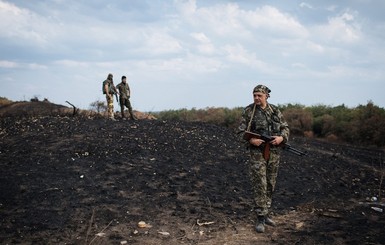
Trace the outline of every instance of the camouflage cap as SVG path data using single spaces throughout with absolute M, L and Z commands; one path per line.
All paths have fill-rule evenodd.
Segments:
M 261 92 L 267 94 L 269 94 L 271 91 L 267 86 L 263 85 L 258 85 L 253 89 L 253 93 L 257 92 Z

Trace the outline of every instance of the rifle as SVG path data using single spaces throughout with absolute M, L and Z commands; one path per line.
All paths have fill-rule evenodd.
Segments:
M 112 82 L 112 86 L 111 93 L 115 95 L 117 103 L 118 101 L 119 103 L 118 97 L 118 93 L 116 88 Z
M 264 134 L 257 134 L 249 131 L 245 131 L 244 134 L 243 138 L 248 141 L 252 138 L 256 138 L 261 139 L 266 142 L 264 153 L 264 156 L 266 160 L 268 157 L 269 146 L 269 142 L 274 139 L 274 138 L 275 137 Z M 279 146 L 288 151 L 299 156 L 303 156 L 308 154 L 297 149 L 286 143 L 281 143 Z

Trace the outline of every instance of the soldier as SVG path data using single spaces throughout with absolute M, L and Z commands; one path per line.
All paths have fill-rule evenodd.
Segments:
M 252 138 L 248 140 L 243 139 L 250 153 L 249 166 L 251 180 L 256 208 L 257 219 L 256 226 L 256 231 L 262 234 L 265 230 L 265 225 L 275 226 L 276 224 L 269 216 L 269 212 L 272 202 L 272 195 L 275 187 L 280 159 L 280 154 L 281 148 L 277 145 L 287 142 L 289 137 L 289 129 L 288 125 L 279 109 L 274 105 L 268 103 L 267 100 L 270 96 L 271 89 L 263 85 L 257 85 L 253 91 L 254 103 L 247 106 L 244 110 L 242 116 L 242 121 L 239 127 L 240 132 L 249 131 L 258 134 L 266 134 L 273 137 L 273 141 L 267 142 L 257 138 Z
M 121 113 L 123 119 L 125 118 L 124 111 L 124 107 L 127 107 L 130 114 L 130 118 L 133 120 L 136 120 L 133 113 L 131 104 L 129 98 L 130 100 L 130 88 L 126 81 L 126 76 L 122 76 L 122 82 L 118 84 L 116 88 L 118 89 L 120 94 L 119 99 L 120 103 Z
M 114 119 L 114 115 L 113 98 L 114 94 L 117 94 L 117 91 L 113 83 L 113 75 L 110 73 L 107 78 L 103 83 L 103 94 L 106 94 L 107 106 L 108 117 L 113 120 L 116 120 Z

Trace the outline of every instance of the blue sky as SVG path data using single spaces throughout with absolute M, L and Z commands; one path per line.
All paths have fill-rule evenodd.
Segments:
M 238 1 L 222 0 L 92 0 L 52 0 L 30 1 L 20 0 L 8 1 L 0 0 L 0 96 L 16 101 L 29 99 L 36 96 L 40 99 L 46 98 L 55 103 L 66 105 L 66 99 L 82 109 L 88 109 L 91 102 L 105 99 L 101 92 L 101 84 L 110 72 L 114 75 L 115 84 L 119 83 L 122 75 L 127 76 L 132 92 L 131 101 L 135 110 L 154 111 L 185 108 L 226 107 L 230 108 L 247 105 L 252 102 L 251 92 L 254 86 L 265 83 L 272 91 L 269 103 L 278 104 L 297 103 L 309 106 L 321 104 L 335 106 L 343 104 L 352 107 L 372 101 L 377 105 L 385 108 L 385 14 L 385 0 L 333 0 L 288 1 L 268 0 L 262 1 L 242 0 Z

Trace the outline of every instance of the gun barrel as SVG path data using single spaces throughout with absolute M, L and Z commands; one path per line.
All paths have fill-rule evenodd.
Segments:
M 292 153 L 297 154 L 295 155 L 302 156 L 307 155 L 307 153 L 301 151 L 295 148 L 294 148 L 291 146 L 287 144 L 286 144 L 284 148 L 285 149 Z
M 244 138 L 245 140 L 249 140 L 252 138 L 258 138 L 264 140 L 265 142 L 269 142 L 275 137 L 270 136 L 266 134 L 259 134 L 253 133 L 249 131 L 245 131 L 244 134 Z M 290 152 L 299 156 L 303 156 L 308 154 L 292 147 L 291 145 L 287 144 L 281 144 L 280 146 L 286 150 Z

